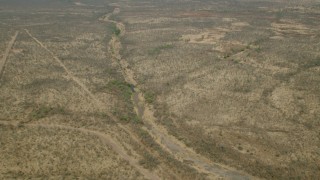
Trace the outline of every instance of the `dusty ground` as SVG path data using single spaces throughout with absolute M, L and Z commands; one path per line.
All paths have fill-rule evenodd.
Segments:
M 142 179 L 291 179 L 314 179 L 320 175 L 320 122 L 319 31 L 320 25 L 317 20 L 320 12 L 319 4 L 309 1 L 302 6 L 299 2 L 286 3 L 274 1 L 169 1 L 165 2 L 155 1 L 64 1 L 36 0 L 32 3 L 17 0 L 1 2 L 0 15 L 0 95 L 0 177 L 5 179 L 16 178 L 47 178 Z
M 289 4 L 278 2 L 229 2 L 223 3 L 207 1 L 195 2 L 190 1 L 183 3 L 170 2 L 170 7 L 160 3 L 128 3 L 119 18 L 127 24 L 127 36 L 122 39 L 127 49 L 123 52 L 144 91 L 154 96 L 152 102 L 159 123 L 165 125 L 173 135 L 182 140 L 190 147 L 216 162 L 221 162 L 246 171 L 254 175 L 269 179 L 300 178 L 315 178 L 319 176 L 320 149 L 319 132 L 320 107 L 319 90 L 319 34 L 317 30 L 320 24 L 314 19 L 318 17 L 319 9 L 316 4 L 308 4 L 303 8 L 298 4 Z

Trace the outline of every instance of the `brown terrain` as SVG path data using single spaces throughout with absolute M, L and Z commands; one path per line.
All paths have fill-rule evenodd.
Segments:
M 29 0 L 2 0 L 0 7 L 0 179 L 192 179 L 317 179 L 320 175 L 320 33 L 320 3 L 316 1 L 276 1 L 240 0 L 234 1 L 184 0 L 180 1 L 110 0 Z

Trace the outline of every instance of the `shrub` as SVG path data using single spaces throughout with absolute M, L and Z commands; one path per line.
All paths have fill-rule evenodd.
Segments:
M 43 118 L 57 114 L 66 114 L 66 112 L 64 108 L 59 106 L 55 107 L 45 106 L 46 105 L 42 105 L 32 111 L 29 116 L 30 116 L 31 119 L 39 119 Z
M 121 33 L 121 31 L 115 24 L 111 26 L 112 33 L 116 35 L 117 36 L 119 36 Z
M 159 163 L 159 161 L 157 159 L 147 152 L 146 151 L 143 155 L 143 159 L 139 161 L 139 164 L 143 166 L 143 167 L 147 169 L 151 169 L 151 170 L 157 167 Z
M 106 88 L 110 90 L 114 93 L 115 93 L 123 98 L 127 102 L 131 100 L 131 98 L 133 91 L 133 85 L 130 84 L 126 82 L 117 80 L 114 80 L 110 82 L 106 85 Z
M 303 65 L 304 68 L 311 68 L 315 67 L 320 66 L 320 58 L 315 58 L 317 59 L 310 60 L 305 62 Z
M 154 93 L 147 91 L 149 92 L 147 92 L 144 94 L 146 102 L 151 104 L 152 103 L 154 102 L 156 97 Z
M 166 45 L 161 45 L 154 48 L 150 50 L 149 51 L 149 55 L 156 55 L 160 54 L 162 50 L 171 49 L 175 46 L 171 44 L 164 44 Z

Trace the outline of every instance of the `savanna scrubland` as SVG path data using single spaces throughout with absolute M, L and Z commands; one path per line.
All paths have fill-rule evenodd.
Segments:
M 49 178 L 120 179 L 315 179 L 320 176 L 320 64 L 319 33 L 320 3 L 316 1 L 238 0 L 234 1 L 204 0 L 199 1 L 185 0 L 177 1 L 113 0 L 0 0 L 0 174 L 1 179 Z

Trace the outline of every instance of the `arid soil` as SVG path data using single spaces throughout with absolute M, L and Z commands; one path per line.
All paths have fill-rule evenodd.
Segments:
M 320 4 L 312 1 L 299 2 L 265 1 L 143 1 L 63 0 L 59 1 L 37 0 L 30 2 L 18 0 L 0 2 L 0 149 L 0 179 L 73 179 L 77 178 L 84 179 L 317 179 L 320 175 L 320 92 L 320 75 L 319 22 Z
M 319 9 L 317 5 L 309 2 L 304 8 L 300 4 L 270 1 L 262 3 L 246 2 L 228 2 L 224 4 L 217 2 L 202 1 L 200 2 L 171 2 L 167 4 L 150 2 L 130 3 L 123 3 L 124 8 L 119 16 L 126 26 L 126 35 L 123 39 L 124 50 L 123 54 L 133 72 L 142 91 L 153 96 L 151 102 L 158 123 L 163 125 L 168 129 L 170 134 L 183 141 L 186 145 L 215 162 L 220 162 L 245 171 L 252 175 L 267 179 L 314 178 L 319 177 L 319 99 L 319 62 L 318 33 L 319 24 L 314 18 L 318 16 Z

